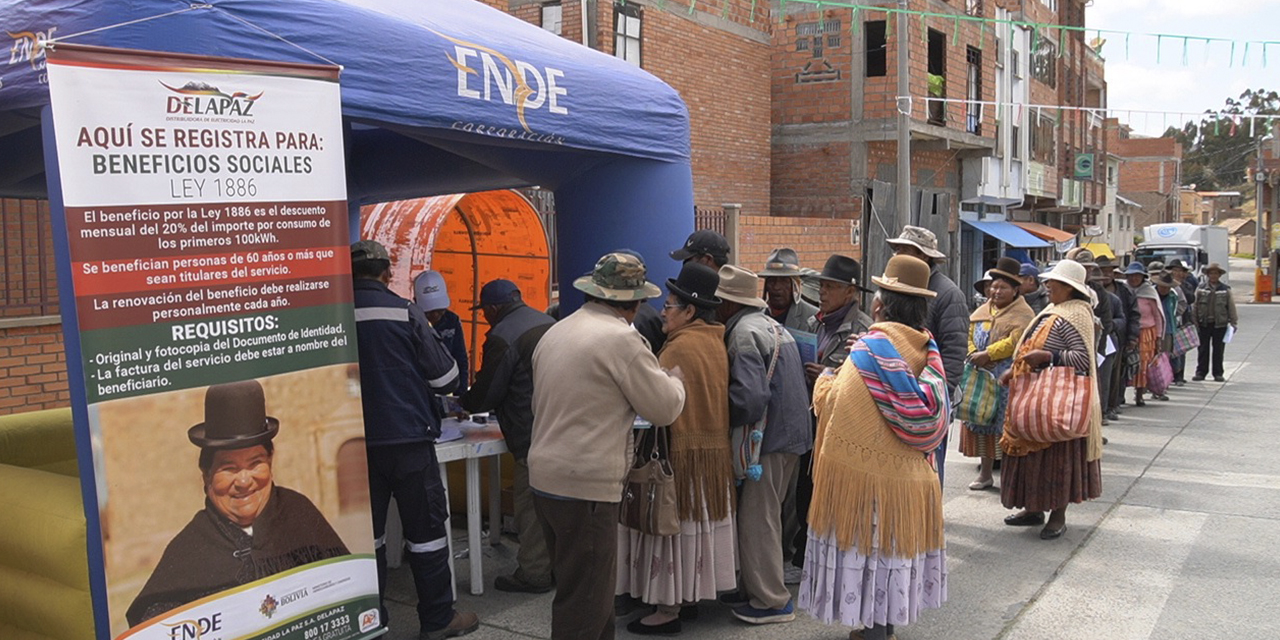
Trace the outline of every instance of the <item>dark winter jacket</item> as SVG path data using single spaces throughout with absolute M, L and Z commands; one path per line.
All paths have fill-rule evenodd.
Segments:
M 459 368 L 458 386 L 453 393 L 460 396 L 467 391 L 469 374 L 470 370 L 468 353 L 460 317 L 452 311 L 446 310 L 439 321 L 432 326 L 453 357 Z
M 937 343 L 943 361 L 949 391 L 954 391 L 959 382 L 968 353 L 969 313 L 966 297 L 954 283 L 934 265 L 928 288 L 936 293 L 936 297 L 930 299 L 926 327 L 933 335 Z
M 532 402 L 533 390 L 532 357 L 540 339 L 555 322 L 553 318 L 522 303 L 515 303 L 503 310 L 485 338 L 482 364 L 472 387 L 461 399 L 461 406 L 470 412 L 496 411 L 499 425 L 509 450 L 518 461 L 527 458 L 533 421 Z
M 434 394 L 448 394 L 456 388 L 460 373 L 456 362 L 419 308 L 408 300 L 393 293 L 380 281 L 362 278 L 353 283 L 363 410 L 367 446 L 373 446 L 437 440 L 444 411 Z

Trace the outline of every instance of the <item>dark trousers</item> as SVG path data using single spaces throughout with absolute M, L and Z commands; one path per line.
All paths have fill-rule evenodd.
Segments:
M 1171 358 L 1170 360 L 1175 382 L 1181 382 L 1185 381 L 1185 372 L 1186 356 L 1184 354 Z
M 1111 405 L 1112 385 L 1112 371 L 1116 363 L 1118 352 L 1105 357 L 1103 363 L 1098 369 L 1098 374 L 1100 401 L 1100 405 L 1104 413 L 1108 411 Z
M 1122 347 L 1112 356 L 1114 360 L 1111 371 L 1110 392 L 1108 396 L 1109 406 L 1105 408 L 1110 411 L 1117 409 L 1124 400 L 1125 390 L 1127 387 L 1127 381 L 1125 378 L 1125 354 L 1128 349 L 1127 347 Z
M 1227 327 L 1217 327 L 1201 325 L 1198 328 L 1200 343 L 1198 350 L 1198 360 L 1196 372 L 1196 376 L 1202 377 L 1206 376 L 1210 369 L 1210 362 L 1212 357 L 1212 375 L 1219 378 L 1224 375 L 1223 354 L 1225 345 L 1223 341 Z
M 618 503 L 555 499 L 534 493 L 534 503 L 536 512 L 544 533 L 557 587 L 552 606 L 552 640 L 612 640 L 615 636 L 614 607 L 617 567 Z
M 403 528 L 407 550 L 406 558 L 412 572 L 419 602 L 417 608 L 422 631 L 436 631 L 448 625 L 454 616 L 451 573 L 446 522 L 449 515 L 447 499 L 442 483 L 434 443 L 418 443 L 376 446 L 369 446 L 367 450 L 371 507 L 380 593 L 386 594 L 387 562 L 385 542 L 387 517 L 391 498 L 395 498 Z M 382 609 L 384 623 L 386 619 L 385 602 Z

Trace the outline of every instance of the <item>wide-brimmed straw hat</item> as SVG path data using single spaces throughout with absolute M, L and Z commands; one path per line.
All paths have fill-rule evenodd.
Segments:
M 921 227 L 906 225 L 897 238 L 889 239 L 885 242 L 892 245 L 910 245 L 914 246 L 930 257 L 938 259 L 946 259 L 946 255 L 938 250 L 938 244 L 936 235 L 928 229 Z
M 643 260 L 634 254 L 619 251 L 604 255 L 597 262 L 592 272 L 575 280 L 573 284 L 574 288 L 601 299 L 619 301 L 642 300 L 661 296 L 662 292 L 655 284 L 646 281 L 647 270 Z
M 790 248 L 784 247 L 773 250 L 766 260 L 764 269 L 758 273 L 758 277 L 800 277 L 802 272 L 797 252 Z
M 1214 262 L 1206 266 L 1203 271 L 1207 274 L 1211 272 L 1216 272 L 1220 274 L 1225 274 L 1227 271 L 1218 263 Z
M 734 265 L 725 265 L 720 268 L 718 274 L 719 283 L 715 294 L 725 300 L 756 308 L 765 308 L 768 304 L 757 294 L 759 283 L 759 277 L 750 271 Z
M 251 379 L 210 386 L 206 391 L 205 398 L 204 421 L 193 426 L 188 431 L 188 439 L 198 447 L 212 449 L 239 449 L 267 443 L 277 435 L 280 423 L 276 418 L 266 415 L 264 390 L 257 380 Z
M 1152 278 L 1152 284 L 1171 288 L 1177 287 L 1178 283 L 1174 279 L 1168 272 L 1164 272 L 1159 275 Z
M 871 281 L 882 289 L 908 295 L 933 298 L 937 294 L 927 288 L 931 274 L 931 270 L 928 264 L 916 257 L 904 255 L 895 255 L 889 259 L 883 276 L 873 276 Z
M 723 301 L 714 295 L 719 285 L 719 276 L 715 270 L 703 264 L 695 262 L 686 262 L 677 277 L 666 281 L 668 290 L 678 298 L 685 302 L 701 308 L 713 308 L 720 305 Z
M 1093 300 L 1095 295 L 1087 284 L 1087 269 L 1081 264 L 1073 260 L 1064 259 L 1057 263 L 1050 271 L 1043 273 L 1038 277 L 1043 281 L 1054 280 L 1068 285 Z

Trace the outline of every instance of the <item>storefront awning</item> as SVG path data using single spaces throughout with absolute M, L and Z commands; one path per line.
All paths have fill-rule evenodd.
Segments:
M 1107 243 L 1086 243 L 1081 245 L 1081 247 L 1090 251 L 1098 258 L 1104 257 L 1114 259 L 1117 257 Z
M 964 222 L 981 232 L 994 238 L 1012 247 L 1019 248 L 1040 248 L 1049 247 L 1050 244 L 1025 231 L 1012 223 L 1000 221 L 976 221 L 964 220 Z
M 1074 234 L 1039 223 L 1031 222 L 1014 222 L 1013 224 L 1039 238 L 1055 243 L 1063 243 L 1074 240 L 1075 236 Z

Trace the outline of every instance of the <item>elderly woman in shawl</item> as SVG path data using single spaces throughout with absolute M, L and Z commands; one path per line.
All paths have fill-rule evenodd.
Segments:
M 1087 270 L 1078 262 L 1063 259 L 1050 271 L 1040 276 L 1047 287 L 1050 303 L 1033 321 L 1022 335 L 1011 370 L 1003 374 L 1002 383 L 1007 384 L 1015 376 L 1030 373 L 1048 366 L 1073 366 L 1077 375 L 1089 377 L 1091 386 L 1088 431 L 1085 437 L 1054 443 L 1043 443 L 1015 437 L 1006 429 L 999 443 L 1004 454 L 1001 487 L 1002 504 L 1007 508 L 1021 508 L 1019 512 L 1005 518 L 1005 524 L 1012 526 L 1044 526 L 1039 537 L 1046 540 L 1059 538 L 1066 529 L 1065 516 L 1068 505 L 1101 496 L 1100 460 L 1102 448 L 1101 411 L 1097 383 L 1095 327 L 1092 290 L 1086 284 Z M 1043 512 L 1050 512 L 1047 524 Z
M 851 639 L 882 640 L 893 635 L 894 626 L 912 623 L 923 609 L 940 607 L 948 595 L 941 494 L 931 457 L 946 432 L 950 417 L 944 368 L 937 345 L 925 328 L 929 299 L 936 295 L 927 289 L 930 273 L 928 265 L 915 257 L 900 255 L 890 258 L 884 276 L 871 279 L 881 288 L 871 307 L 875 325 L 853 345 L 848 361 L 836 371 L 823 373 L 815 386 L 814 406 L 819 422 L 813 469 L 814 490 L 809 513 L 809 538 L 799 595 L 799 606 L 824 622 L 866 627 L 849 635 Z
M 988 301 L 976 309 L 970 316 L 969 353 L 968 360 L 970 364 L 990 371 L 997 378 L 1011 367 L 1016 342 L 1035 314 L 1029 305 L 1019 294 L 1019 261 L 1010 257 L 1003 257 L 998 260 L 996 267 L 988 271 L 989 281 L 985 288 Z M 968 486 L 972 490 L 984 490 L 993 486 L 993 464 L 1000 454 L 998 443 L 1002 430 L 1007 398 L 1005 393 L 1000 393 L 996 418 L 989 424 L 962 423 L 960 451 L 964 456 L 981 458 L 979 477 Z
M 1135 390 L 1135 406 L 1145 406 L 1144 395 L 1146 391 L 1148 370 L 1160 350 L 1165 328 L 1165 319 L 1159 294 L 1156 289 L 1149 281 L 1147 270 L 1140 262 L 1133 262 L 1125 272 L 1127 284 L 1137 299 L 1140 327 L 1138 346 L 1138 361 L 1136 371 L 1131 382 Z
M 662 311 L 663 330 L 667 338 L 657 358 L 664 369 L 680 368 L 684 373 L 686 400 L 683 411 L 670 426 L 671 460 L 677 491 L 677 506 L 682 531 L 674 536 L 657 536 L 620 526 L 616 595 L 629 594 L 656 608 L 651 614 L 631 622 L 626 629 L 637 635 L 673 635 L 681 631 L 682 620 L 691 619 L 697 602 L 736 587 L 736 532 L 733 516 L 733 470 L 730 452 L 728 382 L 728 357 L 724 340 L 724 326 L 714 321 L 714 311 L 722 302 L 715 294 L 720 281 L 716 270 L 695 262 L 686 263 L 677 278 L 666 281 L 669 294 Z

